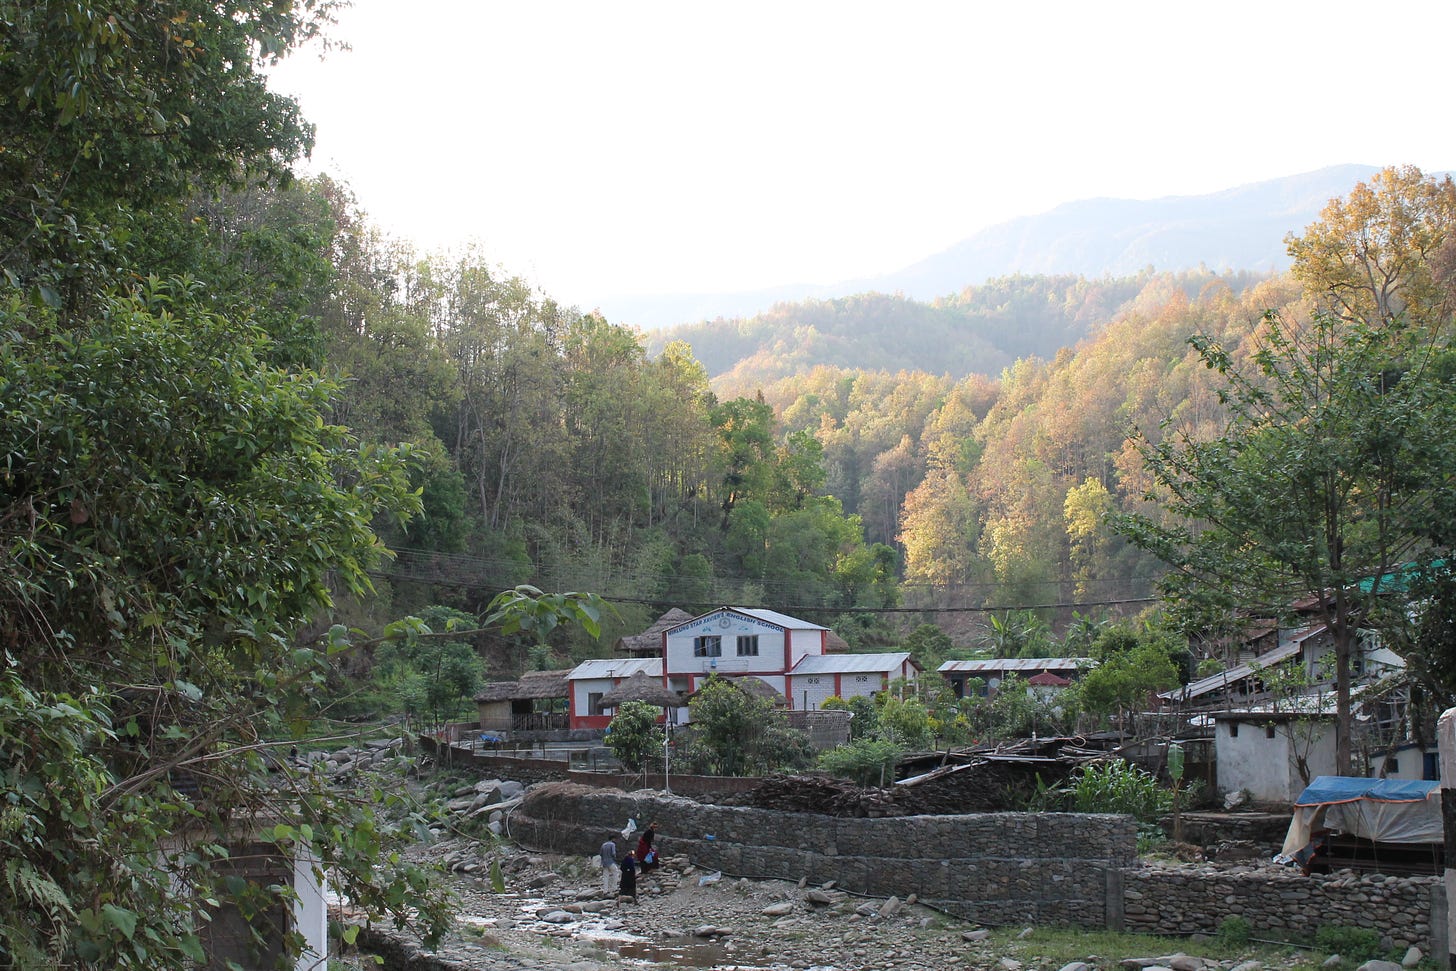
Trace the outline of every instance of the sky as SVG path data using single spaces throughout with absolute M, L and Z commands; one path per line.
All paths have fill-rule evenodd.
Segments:
M 1140 199 L 1205 193 L 1336 164 L 1415 164 L 1428 171 L 1456 169 L 1456 130 L 1448 124 L 1449 38 L 1456 34 L 1456 2 L 1360 2 L 971 2 L 744 0 L 733 3 L 541 0 L 354 0 L 331 33 L 350 50 L 299 52 L 272 71 L 271 86 L 297 98 L 319 135 L 307 169 L 347 181 L 376 227 L 431 251 L 477 244 L 488 260 L 569 305 L 606 310 L 623 295 L 733 292 L 791 284 L 825 284 L 893 272 L 998 223 L 1095 196 Z

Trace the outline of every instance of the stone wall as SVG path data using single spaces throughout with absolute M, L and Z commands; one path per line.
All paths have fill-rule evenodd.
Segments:
M 1216 932 L 1224 919 L 1235 916 L 1247 919 L 1255 935 L 1290 942 L 1310 942 L 1322 925 L 1376 929 L 1397 949 L 1415 945 L 1432 954 L 1433 944 L 1444 944 L 1445 894 L 1439 877 L 1398 877 L 1375 874 L 1342 873 L 1305 876 L 1292 869 L 1257 867 L 1168 866 L 1140 868 L 1123 873 L 1123 917 L 1127 931 L 1179 934 Z
M 651 792 L 630 793 L 557 782 L 530 791 L 510 822 L 511 836 L 526 845 L 572 854 L 595 855 L 603 841 L 632 818 L 640 828 L 658 821 L 661 853 L 686 855 L 697 865 L 726 875 L 836 883 L 842 889 L 874 897 L 917 895 L 922 902 L 987 925 L 1037 923 L 1116 928 L 1158 934 L 1214 933 L 1228 916 L 1245 917 L 1256 936 L 1295 943 L 1310 943 L 1321 925 L 1369 928 L 1378 931 L 1392 948 L 1416 945 L 1429 954 L 1447 954 L 1446 891 L 1440 878 L 1343 873 L 1303 876 L 1295 870 L 1265 866 L 1140 865 L 1136 858 L 1134 825 L 1127 816 L 1006 813 L 854 819 L 705 804 Z
M 966 918 L 993 925 L 1024 922 L 1105 927 L 1109 874 L 1134 863 L 1136 836 L 1132 820 L 1120 816 L 1010 813 L 858 819 L 709 805 L 655 793 L 628 793 L 563 783 L 534 788 L 510 821 L 511 836 L 525 844 L 567 853 L 594 854 L 607 836 L 633 818 L 641 826 L 658 821 L 660 850 L 667 855 L 684 853 L 698 866 L 736 876 L 834 882 L 842 889 L 875 897 L 916 894 L 923 902 Z

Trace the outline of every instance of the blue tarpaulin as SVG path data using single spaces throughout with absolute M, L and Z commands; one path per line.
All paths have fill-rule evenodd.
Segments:
M 1314 779 L 1294 802 L 1295 806 L 1308 806 L 1349 802 L 1359 799 L 1367 799 L 1388 802 L 1423 802 L 1440 786 L 1434 781 L 1377 779 L 1331 776 L 1319 776 Z
M 1440 791 L 1438 782 L 1321 776 L 1313 780 L 1295 801 L 1293 815 L 1281 856 L 1291 857 L 1308 844 L 1316 830 L 1326 830 L 1380 842 L 1442 844 L 1444 840 Z

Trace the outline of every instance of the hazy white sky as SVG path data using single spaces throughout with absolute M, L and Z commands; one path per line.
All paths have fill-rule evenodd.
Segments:
M 827 283 L 896 270 L 996 223 L 1093 196 L 1141 198 L 1202 193 L 1340 163 L 1415 164 L 1429 171 L 1456 168 L 1456 138 L 1449 117 L 1449 42 L 1456 33 L 1456 4 L 1448 0 L 1367 2 L 970 2 L 675 2 L 510 0 L 354 0 L 333 34 L 353 47 L 323 60 L 303 52 L 274 71 L 274 88 L 296 95 L 320 134 L 312 165 L 348 181 L 377 226 L 429 249 L 478 239 L 491 261 L 533 281 L 557 298 L 589 309 L 619 294 L 732 291 L 793 283 Z

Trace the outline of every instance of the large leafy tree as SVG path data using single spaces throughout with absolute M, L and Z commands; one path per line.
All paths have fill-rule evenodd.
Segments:
M 1134 514 L 1119 521 L 1133 541 L 1152 550 L 1174 567 L 1165 586 L 1174 599 L 1225 614 L 1252 609 L 1279 617 L 1300 597 L 1315 603 L 1335 645 L 1337 763 L 1343 772 L 1349 770 L 1351 665 L 1359 628 L 1381 613 L 1382 579 L 1407 560 L 1430 556 L 1452 507 L 1456 478 L 1456 451 L 1452 447 L 1456 397 L 1447 366 L 1451 328 L 1440 300 L 1428 296 L 1426 255 L 1446 245 L 1447 192 L 1354 193 L 1350 204 L 1335 203 L 1291 248 L 1301 275 L 1325 307 L 1305 323 L 1270 312 L 1245 360 L 1206 337 L 1192 340 L 1199 357 L 1226 382 L 1221 395 L 1230 416 L 1222 434 L 1209 440 L 1165 427 L 1162 435 L 1142 438 L 1140 452 L 1157 485 L 1148 494 L 1175 513 L 1171 521 Z M 1411 236 L 1411 197 L 1428 201 L 1419 247 L 1396 245 Z
M 338 388 L 310 368 L 320 346 L 301 310 L 323 291 L 317 247 L 326 235 L 326 213 L 277 208 L 259 220 L 247 194 L 261 181 L 281 178 L 311 137 L 292 103 L 267 91 L 260 67 L 326 25 L 331 2 L 154 0 L 0 0 L 0 370 L 0 690 L 0 964 L 28 967 L 189 967 L 202 960 L 200 904 L 266 911 L 279 903 L 273 889 L 240 889 L 213 866 L 242 838 L 307 844 L 359 906 L 441 929 L 445 900 L 421 873 L 387 852 L 396 836 L 378 813 L 389 792 L 335 793 L 321 775 L 290 771 L 270 754 L 314 713 L 330 650 L 298 632 L 326 615 L 338 591 L 363 593 L 383 551 L 372 525 L 417 511 L 403 450 L 365 447 L 329 418 Z

